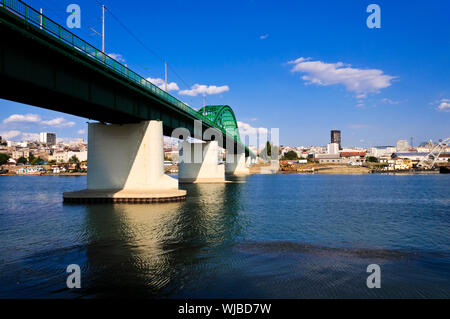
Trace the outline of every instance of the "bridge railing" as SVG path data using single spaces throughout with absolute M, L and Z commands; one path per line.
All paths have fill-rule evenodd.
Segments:
M 221 130 L 225 134 L 230 134 L 223 128 L 216 127 L 214 123 L 208 118 L 199 113 L 187 105 L 171 95 L 130 69 L 103 52 L 88 43 L 68 30 L 22 1 L 18 0 L 0 0 L 0 7 L 22 18 L 28 23 L 69 45 L 79 52 L 81 52 L 94 59 L 115 72 L 150 91 L 154 94 L 171 104 L 189 113 L 198 119 L 203 121 L 216 128 Z M 240 143 L 239 137 L 233 136 L 236 141 Z

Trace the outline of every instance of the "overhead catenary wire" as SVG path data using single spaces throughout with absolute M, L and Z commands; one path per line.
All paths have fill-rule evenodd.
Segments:
M 106 6 L 106 11 L 125 31 L 141 45 L 144 49 L 155 57 L 162 63 L 168 62 L 153 50 L 151 49 L 137 36 L 116 16 L 108 6 Z M 170 63 L 167 63 L 167 66 L 172 72 L 181 82 L 186 88 L 190 89 L 192 86 L 185 81 L 171 65 Z M 95 0 L 99 6 L 103 6 L 103 5 L 99 0 Z

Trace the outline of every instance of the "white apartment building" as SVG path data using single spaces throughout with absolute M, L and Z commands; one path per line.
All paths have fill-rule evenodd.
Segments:
M 336 155 L 339 154 L 339 144 L 337 143 L 329 143 L 327 147 L 327 153 L 330 154 Z
M 29 149 L 27 148 L 24 148 L 20 149 L 16 149 L 16 150 L 12 152 L 12 156 L 10 156 L 14 159 L 20 159 L 18 158 L 23 157 L 28 158 L 30 155 Z
M 55 145 L 56 143 L 56 134 L 54 133 L 42 132 L 41 131 L 39 140 L 42 144 L 43 143 L 50 145 Z
M 54 160 L 59 163 L 65 163 L 69 161 L 69 159 L 75 155 L 79 160 L 80 162 L 87 161 L 87 151 L 73 152 L 75 151 L 55 151 L 52 156 L 49 157 L 49 160 Z
M 20 147 L 24 148 L 28 146 L 28 143 L 26 142 L 21 142 L 9 141 L 8 139 L 7 144 L 7 146 L 10 147 Z
M 392 146 L 376 146 L 369 149 L 370 153 L 370 156 L 379 157 L 391 156 L 392 154 L 396 152 L 396 147 Z

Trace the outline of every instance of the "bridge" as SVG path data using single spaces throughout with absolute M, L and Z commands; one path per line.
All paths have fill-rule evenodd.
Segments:
M 248 172 L 245 166 L 246 157 L 256 157 L 241 141 L 234 111 L 227 105 L 206 106 L 197 111 L 158 87 L 20 0 L 0 0 L 0 31 L 2 38 L 0 45 L 0 98 L 87 118 L 100 123 L 88 123 L 88 166 L 87 189 L 79 192 L 63 194 L 66 201 L 126 201 L 147 202 L 183 199 L 187 192 L 178 189 L 178 180 L 163 174 L 163 135 L 184 139 L 180 153 L 180 178 L 184 182 L 214 182 L 225 181 L 224 173 L 233 174 L 244 174 Z M 225 168 L 217 162 L 218 147 L 226 148 L 227 158 Z M 188 143 L 188 136 L 202 140 L 207 143 Z

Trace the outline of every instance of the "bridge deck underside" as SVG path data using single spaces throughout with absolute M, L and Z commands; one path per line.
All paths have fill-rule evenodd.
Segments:
M 194 116 L 164 101 L 138 85 L 121 76 L 93 59 L 52 37 L 40 30 L 28 25 L 18 18 L 0 11 L 0 33 L 2 37 L 0 44 L 0 98 L 53 110 L 107 123 L 133 123 L 145 120 L 163 120 L 164 135 L 171 136 L 173 129 L 181 127 L 187 128 L 194 137 Z M 238 148 L 237 143 L 228 136 L 224 136 L 220 144 L 224 147 L 226 138 Z M 202 132 L 212 126 L 203 122 Z

